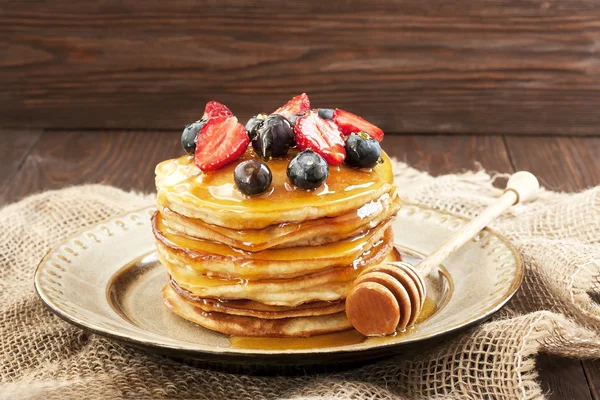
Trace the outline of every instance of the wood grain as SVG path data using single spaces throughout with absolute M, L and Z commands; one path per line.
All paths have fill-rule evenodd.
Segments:
M 76 184 L 89 183 L 100 183 L 112 185 L 128 190 L 135 190 L 149 192 L 154 191 L 154 167 L 160 161 L 183 153 L 178 133 L 152 132 L 107 131 L 102 133 L 96 132 L 45 132 L 14 178 L 12 183 L 0 197 L 0 204 L 14 201 L 27 195 L 44 190 L 57 189 Z
M 584 370 L 590 389 L 593 400 L 600 400 L 600 360 L 589 361 L 591 360 L 586 360 L 582 362 Z
M 541 353 L 536 356 L 536 368 L 539 373 L 539 378 L 543 390 L 549 394 L 549 399 L 554 400 L 568 400 L 579 399 L 581 400 L 592 399 L 589 386 L 580 360 L 566 358 L 558 356 Z
M 389 155 L 418 169 L 426 171 L 433 175 L 452 173 L 476 169 L 481 166 L 489 171 L 504 172 L 511 172 L 512 168 L 501 136 L 468 136 L 462 135 L 442 136 L 428 135 L 424 136 L 414 135 L 395 135 L 385 137 L 382 145 Z
M 13 177 L 17 172 L 30 152 L 36 144 L 41 134 L 41 130 L 33 130 L 29 131 L 0 129 L 0 193 L 4 192 Z
M 540 0 L 462 2 L 401 0 L 347 1 L 332 2 L 312 1 L 282 3 L 278 1 L 197 1 L 147 2 L 107 0 L 73 3 L 66 0 L 19 1 L 0 3 L 0 46 L 3 55 L 0 66 L 0 126 L 60 128 L 114 128 L 177 129 L 198 118 L 206 101 L 214 99 L 227 103 L 241 120 L 261 111 L 269 112 L 297 93 L 308 91 L 315 106 L 346 108 L 380 125 L 388 132 L 420 133 L 597 134 L 600 123 L 600 59 L 596 50 L 600 34 L 600 0 L 573 0 L 565 3 Z
M 542 184 L 549 189 L 563 191 L 578 191 L 600 184 L 600 138 L 571 138 L 547 137 L 543 138 L 531 137 L 506 137 L 507 147 L 515 168 L 528 170 L 536 175 Z M 573 399 L 590 398 L 590 390 L 597 400 L 600 392 L 600 361 L 583 361 L 542 354 L 537 357 L 537 363 L 542 381 L 548 384 L 553 393 L 555 398 Z M 590 388 L 585 387 L 580 383 L 582 378 L 586 378 Z
M 542 139 L 534 137 L 506 137 L 507 145 L 516 168 L 528 170 L 536 174 L 542 185 L 549 189 L 557 191 L 580 191 L 589 187 L 600 185 L 600 137 L 581 138 L 577 137 L 547 137 Z

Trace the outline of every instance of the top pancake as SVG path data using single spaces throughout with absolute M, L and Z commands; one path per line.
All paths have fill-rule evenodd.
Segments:
M 250 148 L 241 159 L 218 170 L 207 173 L 201 171 L 193 164 L 193 157 L 186 156 L 161 162 L 156 168 L 156 183 L 159 204 L 189 218 L 198 218 L 207 223 L 233 229 L 261 229 L 274 224 L 303 221 L 340 215 L 359 208 L 363 205 L 378 198 L 394 189 L 391 160 L 382 152 L 384 162 L 370 170 L 359 170 L 342 165 L 330 168 L 330 175 L 323 185 L 313 191 L 302 190 L 290 184 L 286 174 L 289 159 L 295 155 L 297 151 L 290 151 L 286 158 L 270 160 L 267 164 L 273 175 L 272 185 L 268 192 L 262 195 L 251 197 L 244 196 L 235 187 L 233 176 L 234 168 L 242 161 L 256 157 Z

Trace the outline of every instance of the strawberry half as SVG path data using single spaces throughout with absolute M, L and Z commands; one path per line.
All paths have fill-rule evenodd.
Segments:
M 301 150 L 310 149 L 322 156 L 326 160 L 329 165 L 336 166 L 342 163 L 346 157 L 345 144 L 340 131 L 336 125 L 331 121 L 320 118 L 316 112 L 309 111 L 303 116 L 298 118 L 295 126 L 295 130 L 297 147 Z
M 310 101 L 305 92 L 299 95 L 294 97 L 284 105 L 273 112 L 272 114 L 278 114 L 284 117 L 289 120 L 293 115 L 298 114 L 304 113 L 310 110 Z
M 230 109 L 226 106 L 216 101 L 209 101 L 205 107 L 204 113 L 202 117 L 203 120 L 207 120 L 222 115 L 231 117 L 233 115 Z
M 196 166 L 204 172 L 215 170 L 238 159 L 246 150 L 249 143 L 249 139 L 246 128 L 238 122 L 237 118 L 221 115 L 209 119 L 204 125 L 198 134 L 194 162 Z
M 367 132 L 371 137 L 379 142 L 383 140 L 384 132 L 379 127 L 352 113 L 336 108 L 334 111 L 332 119 L 337 125 L 344 136 L 345 136 L 362 131 Z

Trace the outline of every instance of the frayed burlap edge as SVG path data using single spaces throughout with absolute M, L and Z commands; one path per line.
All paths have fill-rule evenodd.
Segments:
M 534 203 L 517 206 L 493 224 L 493 228 L 507 236 L 523 255 L 527 271 L 523 286 L 511 301 L 489 322 L 442 341 L 418 346 L 398 356 L 351 371 L 313 376 L 279 377 L 245 376 L 196 368 L 138 351 L 68 325 L 46 310 L 32 289 L 32 273 L 38 261 L 54 244 L 84 227 L 125 211 L 151 204 L 154 196 L 126 192 L 102 185 L 86 185 L 35 195 L 0 210 L 0 362 L 0 398 L 198 398 L 259 399 L 282 398 L 351 398 L 382 399 L 467 398 L 536 399 L 544 396 L 536 380 L 535 355 L 544 352 L 571 357 L 595 358 L 600 356 L 598 306 L 589 294 L 598 294 L 600 280 L 600 189 L 595 188 L 576 194 L 543 191 Z M 500 176 L 491 176 L 484 171 L 434 177 L 395 162 L 395 177 L 401 196 L 407 201 L 421 203 L 469 217 L 476 215 L 500 193 L 491 183 Z

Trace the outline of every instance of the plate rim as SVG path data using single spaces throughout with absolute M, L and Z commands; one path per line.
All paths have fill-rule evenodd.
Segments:
M 525 270 L 522 256 L 512 243 L 504 235 L 489 227 L 485 227 L 482 231 L 496 237 L 509 249 L 515 260 L 515 278 L 511 285 L 499 300 L 488 310 L 472 320 L 457 324 L 442 332 L 436 332 L 423 337 L 409 339 L 398 342 L 384 342 L 362 349 L 344 347 L 289 350 L 271 350 L 245 349 L 221 347 L 217 350 L 191 348 L 184 345 L 173 345 L 141 338 L 114 330 L 98 327 L 92 323 L 85 322 L 63 309 L 45 293 L 41 283 L 41 269 L 50 255 L 76 237 L 91 229 L 118 219 L 133 213 L 143 213 L 156 208 L 153 204 L 123 212 L 82 228 L 59 242 L 46 252 L 36 267 L 34 273 L 34 284 L 35 292 L 49 310 L 63 320 L 83 330 L 143 349 L 151 349 L 152 352 L 173 355 L 190 356 L 194 358 L 211 358 L 215 357 L 244 358 L 255 356 L 272 361 L 275 359 L 283 361 L 283 357 L 298 357 L 325 354 L 333 356 L 356 354 L 366 354 L 377 351 L 401 348 L 411 344 L 428 341 L 447 336 L 479 324 L 488 319 L 501 309 L 515 294 L 523 282 Z M 428 205 L 412 202 L 404 202 L 402 208 L 411 206 L 456 218 L 469 223 L 469 218 L 447 211 L 438 209 Z M 227 361 L 221 358 L 221 362 Z

